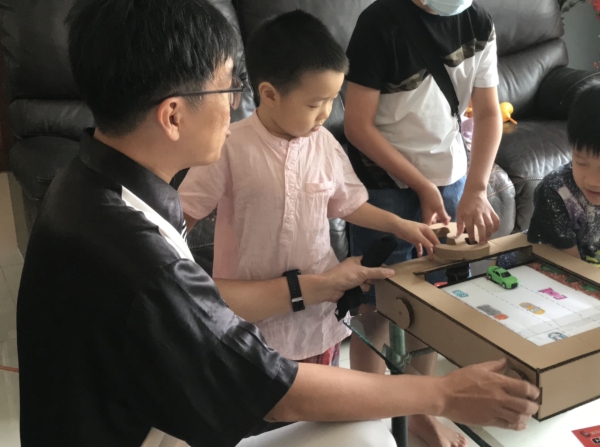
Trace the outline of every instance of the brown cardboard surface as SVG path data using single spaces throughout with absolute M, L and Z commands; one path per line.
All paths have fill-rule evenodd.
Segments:
M 542 389 L 542 405 L 538 414 L 538 419 L 543 419 L 594 399 L 600 397 L 600 353 L 579 360 L 564 364 L 541 374 L 539 385 Z
M 407 331 L 445 356 L 460 367 L 507 356 L 511 366 L 530 381 L 543 387 L 543 401 L 538 418 L 544 418 L 600 396 L 600 328 L 545 345 L 538 346 L 473 308 L 427 282 L 416 274 L 452 264 L 425 258 L 392 266 L 396 272 L 395 276 L 377 285 L 377 307 L 380 312 L 400 325 L 406 326 L 407 318 L 398 313 L 407 306 L 410 310 L 411 320 Z M 490 256 L 529 246 L 534 254 L 555 265 L 596 284 L 600 284 L 600 269 L 569 256 L 549 246 L 528 244 L 524 234 L 518 234 L 490 241 Z

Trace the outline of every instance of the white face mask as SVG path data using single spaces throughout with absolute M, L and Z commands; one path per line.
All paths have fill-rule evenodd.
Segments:
M 441 16 L 449 16 L 456 15 L 462 12 L 468 8 L 472 5 L 473 0 L 423 0 L 423 4 L 429 7 L 436 13 Z

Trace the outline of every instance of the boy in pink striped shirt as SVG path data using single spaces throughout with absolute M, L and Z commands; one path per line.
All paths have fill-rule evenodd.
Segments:
M 330 245 L 328 218 L 342 218 L 354 224 L 390 233 L 415 245 L 421 253 L 424 247 L 430 254 L 438 240 L 428 226 L 400 218 L 367 203 L 367 191 L 355 174 L 344 151 L 333 135 L 322 126 L 329 115 L 348 69 L 348 61 L 344 52 L 321 22 L 306 12 L 296 11 L 281 15 L 260 27 L 247 44 L 246 59 L 249 75 L 260 97 L 260 105 L 252 116 L 230 126 L 231 134 L 224 145 L 220 160 L 213 165 L 191 168 L 179 190 L 189 229 L 218 205 L 216 226 L 213 274 L 214 278 L 244 280 L 263 280 L 279 277 L 286 271 L 299 270 L 303 274 L 322 273 L 339 263 Z M 294 360 L 338 365 L 340 343 L 350 332 L 334 315 L 335 302 L 305 302 L 304 310 L 293 312 L 291 301 L 280 302 L 265 295 L 260 301 L 239 299 L 227 303 L 237 314 L 258 326 L 269 345 L 284 356 Z

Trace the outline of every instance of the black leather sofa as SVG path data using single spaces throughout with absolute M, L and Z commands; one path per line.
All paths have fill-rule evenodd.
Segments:
M 518 126 L 507 124 L 488 189 L 490 201 L 501 218 L 502 225 L 496 236 L 527 229 L 532 211 L 532 196 L 535 186 L 543 176 L 569 159 L 570 150 L 566 137 L 566 122 L 569 106 L 575 94 L 590 84 L 600 82 L 600 73 L 569 70 L 566 47 L 560 37 L 564 33 L 557 0 L 475 0 L 483 3 L 495 21 L 498 41 L 500 79 L 499 100 L 514 104 Z M 15 142 L 9 153 L 10 168 L 22 188 L 29 228 L 32 223 L 49 184 L 55 175 L 77 153 L 77 141 L 82 129 L 93 125 L 92 115 L 79 98 L 70 73 L 66 45 L 66 29 L 62 23 L 73 0 L 0 0 L 0 23 L 5 61 L 4 79 Z M 243 79 L 247 79 L 243 56 L 243 44 L 261 22 L 279 13 L 299 8 L 306 10 L 323 20 L 342 46 L 346 47 L 359 14 L 373 0 L 211 0 L 226 16 L 238 32 L 241 47 L 235 59 L 235 73 Z M 214 215 L 201 222 L 189 236 L 189 242 L 198 261 L 209 271 L 211 266 Z M 326 125 L 341 142 L 345 141 L 343 130 L 343 96 L 341 94 Z M 340 259 L 347 253 L 344 222 L 338 220 L 331 223 L 332 242 Z M 250 90 L 245 96 L 243 104 L 232 117 L 234 121 L 250 115 L 255 106 L 253 94 Z

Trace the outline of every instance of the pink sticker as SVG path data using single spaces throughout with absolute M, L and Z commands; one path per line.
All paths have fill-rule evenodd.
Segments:
M 551 288 L 545 288 L 547 289 L 542 289 L 538 291 L 545 294 L 546 294 L 552 297 L 557 300 L 560 300 L 567 299 L 567 296 L 561 294 L 555 291 Z

